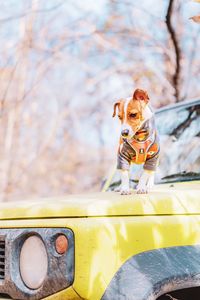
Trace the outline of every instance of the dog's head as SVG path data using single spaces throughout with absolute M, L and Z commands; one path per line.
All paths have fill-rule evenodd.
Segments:
M 147 118 L 149 118 L 148 114 L 147 109 L 146 110 L 149 101 L 149 97 L 146 91 L 140 89 L 136 89 L 134 92 L 132 97 L 127 99 L 121 99 L 117 101 L 114 105 L 113 117 L 115 117 L 118 109 L 118 116 L 120 120 L 122 125 L 121 129 L 121 133 L 122 137 L 127 138 L 131 138 L 141 127 L 144 123 Z

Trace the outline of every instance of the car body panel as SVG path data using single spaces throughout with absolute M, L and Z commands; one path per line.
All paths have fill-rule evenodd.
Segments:
M 80 212 L 79 217 L 75 217 L 76 211 L 70 211 L 68 205 L 64 206 L 67 201 L 62 200 L 61 203 L 55 199 L 55 203 L 46 201 L 41 210 L 39 204 L 36 206 L 30 204 L 24 203 L 23 209 L 15 207 L 16 213 L 13 209 L 10 216 L 16 220 L 5 220 L 9 217 L 8 208 L 1 209 L 1 215 L 0 228 L 41 228 L 46 227 L 55 228 L 68 228 L 73 231 L 75 239 L 75 278 L 72 286 L 75 292 L 72 296 L 76 298 L 76 293 L 83 299 L 97 300 L 101 298 L 112 279 L 123 264 L 131 257 L 143 252 L 158 249 L 177 246 L 196 245 L 200 245 L 200 200 L 199 182 L 195 183 L 184 183 L 174 184 L 174 187 L 169 188 L 169 185 L 164 185 L 156 190 L 151 194 L 139 196 L 135 194 L 130 196 L 121 196 L 114 193 L 107 193 L 95 196 L 93 195 L 89 196 L 89 201 L 85 195 L 82 201 L 79 197 L 77 203 L 74 195 L 75 207 L 83 201 L 83 211 L 80 207 L 76 210 Z M 60 292 L 48 299 L 55 299 L 61 292 L 63 298 L 67 290 Z
M 134 192 L 130 195 L 126 196 L 122 196 L 118 193 L 111 192 L 82 195 L 73 195 L 61 198 L 46 199 L 39 201 L 25 201 L 17 203 L 0 203 L 0 220 L 13 219 L 46 218 L 71 217 L 88 217 L 101 216 L 146 215 L 186 214 L 196 214 L 200 213 L 200 185 L 199 180 L 195 182 L 191 182 L 167 184 L 157 185 L 155 189 L 150 193 L 145 195 L 139 195 Z
M 106 290 L 101 300 L 107 300 L 116 299 L 116 293 L 117 295 L 117 299 L 145 300 L 159 299 L 158 297 L 171 291 L 200 286 L 200 267 L 199 263 L 200 251 L 200 245 L 195 245 L 191 246 L 182 246 L 165 248 L 148 251 L 135 255 L 127 260 L 120 268 L 115 275 Z M 178 298 L 179 299 L 195 299 L 193 298 Z

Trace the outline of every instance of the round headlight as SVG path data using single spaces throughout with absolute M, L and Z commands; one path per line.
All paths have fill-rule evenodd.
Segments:
M 24 243 L 21 250 L 20 257 L 20 269 L 21 277 L 26 286 L 31 289 L 38 289 L 42 284 L 47 274 L 48 265 L 48 261 L 47 252 L 44 244 L 42 240 L 37 236 L 32 236 L 28 238 L 27 238 Z

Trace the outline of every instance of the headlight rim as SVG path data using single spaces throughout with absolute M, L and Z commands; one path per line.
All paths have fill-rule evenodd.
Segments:
M 25 300 L 29 294 L 29 300 L 37 300 L 42 299 L 69 287 L 73 285 L 75 274 L 75 236 L 72 228 L 66 227 L 35 227 L 31 226 L 26 228 L 22 227 L 5 229 L 0 232 L 5 236 L 7 252 L 6 253 L 6 276 L 5 280 L 6 286 L 0 287 L 0 293 L 3 288 L 3 292 L 8 294 L 14 299 L 20 299 Z M 20 250 L 26 238 L 33 235 L 37 235 L 41 238 L 45 245 L 48 253 L 49 264 L 47 277 L 40 288 L 36 290 L 33 290 L 27 287 L 22 280 L 20 275 L 19 264 Z M 56 254 L 55 249 L 52 244 L 52 240 L 59 234 L 64 234 L 67 238 L 69 243 L 69 247 L 66 253 L 63 255 Z

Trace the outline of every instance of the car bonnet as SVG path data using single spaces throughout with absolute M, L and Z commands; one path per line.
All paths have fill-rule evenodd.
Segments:
M 26 200 L 18 202 L 0 202 L 0 220 L 17 219 L 54 218 L 77 218 L 82 217 L 125 216 L 136 216 L 159 215 L 171 215 L 194 214 L 200 214 L 200 182 L 185 183 L 176 183 L 172 185 L 167 184 L 159 185 L 149 194 L 139 195 L 134 192 L 130 195 L 122 196 L 118 193 L 112 192 L 103 192 L 81 195 L 72 195 L 61 197 L 49 198 L 33 200 Z

